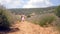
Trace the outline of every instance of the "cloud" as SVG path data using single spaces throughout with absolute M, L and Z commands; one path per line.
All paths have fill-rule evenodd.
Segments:
M 22 3 L 18 0 L 19 1 L 14 0 L 16 1 L 10 1 L 12 2 L 7 4 L 8 5 L 9 4 L 10 8 L 15 8 L 19 6 L 21 6 Z
M 0 2 L 3 6 L 3 4 L 11 3 L 11 0 L 0 0 Z
M 25 4 L 23 8 L 35 8 L 46 7 L 54 5 L 48 0 L 30 0 L 26 5 Z
M 35 8 L 46 7 L 54 5 L 48 0 L 0 0 L 0 3 L 8 8 Z
M 23 4 L 26 4 L 27 2 L 27 0 L 24 2 L 24 0 L 0 0 L 0 3 L 5 6 L 7 7 L 5 8 L 19 8 L 25 5 Z

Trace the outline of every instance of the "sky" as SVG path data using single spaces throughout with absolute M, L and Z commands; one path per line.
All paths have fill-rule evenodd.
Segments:
M 10 9 L 11 8 L 40 8 L 47 7 L 60 5 L 60 0 L 0 0 L 0 4 L 4 6 L 5 6 L 5 7 Z

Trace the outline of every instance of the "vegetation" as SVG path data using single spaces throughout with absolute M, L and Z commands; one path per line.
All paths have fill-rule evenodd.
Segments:
M 58 6 L 55 10 L 56 15 L 59 17 L 60 17 L 60 6 Z
M 27 15 L 27 18 L 30 18 L 31 16 L 32 15 Z
M 41 26 L 49 25 L 50 24 L 55 20 L 55 16 L 47 16 L 43 18 L 42 19 L 39 24 Z
M 56 19 L 56 16 L 54 14 L 51 13 L 49 14 L 38 15 L 35 15 L 35 17 L 32 17 L 26 21 L 29 21 L 35 24 L 39 24 L 41 26 L 48 26 L 48 25 L 53 23 Z M 43 17 L 43 15 L 44 15 L 44 16 Z
M 26 15 L 33 14 L 31 13 L 41 14 L 48 13 L 52 13 L 53 11 L 57 6 L 53 6 L 53 7 L 41 8 L 34 8 L 26 9 L 28 8 L 24 9 L 26 8 L 23 9 L 19 8 L 11 9 L 7 9 L 9 10 L 13 13 L 14 12 L 17 14 L 23 14 L 24 13 Z
M 11 23 L 15 22 L 13 21 L 13 17 L 11 13 L 12 12 L 9 12 L 6 8 L 2 7 L 1 9 L 0 7 L 0 29 L 5 29 L 10 27 L 11 25 Z

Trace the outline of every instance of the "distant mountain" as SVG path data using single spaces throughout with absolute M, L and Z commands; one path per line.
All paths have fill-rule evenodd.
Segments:
M 29 14 L 33 13 L 33 12 L 37 14 L 39 14 L 44 12 L 48 13 L 46 12 L 53 12 L 53 10 L 58 6 L 51 6 L 53 7 L 41 8 L 21 8 L 9 9 L 7 9 L 13 13 L 14 12 L 17 14 L 27 14 L 25 15 Z

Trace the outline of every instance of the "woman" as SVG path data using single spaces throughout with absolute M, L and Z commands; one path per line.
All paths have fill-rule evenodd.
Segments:
M 25 16 L 23 14 L 21 17 L 21 21 L 25 22 L 23 21 L 25 21 Z

